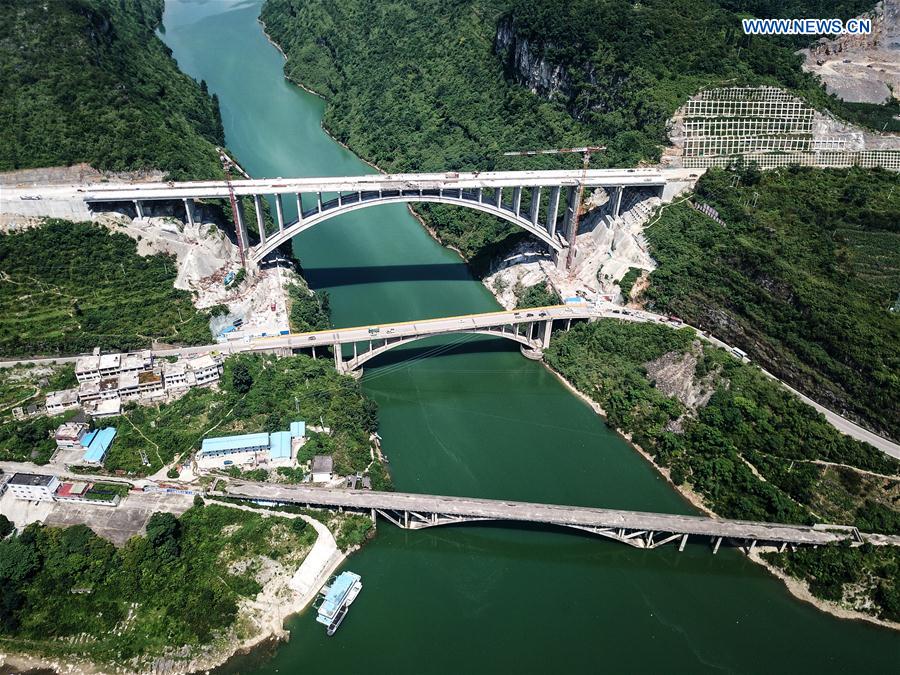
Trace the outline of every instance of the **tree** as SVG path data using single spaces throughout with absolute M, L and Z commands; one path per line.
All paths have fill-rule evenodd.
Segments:
M 250 391 L 253 383 L 253 378 L 246 363 L 242 361 L 238 361 L 234 366 L 232 372 L 232 386 L 237 393 L 244 394 Z
M 0 540 L 4 539 L 9 533 L 13 531 L 14 527 L 13 523 L 4 515 L 0 513 Z
M 177 557 L 180 552 L 179 539 L 181 531 L 181 527 L 176 517 L 170 513 L 156 512 L 150 518 L 146 527 L 147 537 L 151 545 L 161 556 L 170 557 Z

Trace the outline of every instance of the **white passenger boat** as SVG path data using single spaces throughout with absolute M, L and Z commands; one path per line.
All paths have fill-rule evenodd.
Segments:
M 353 572 L 345 571 L 330 580 L 328 584 L 321 590 L 322 600 L 318 607 L 318 613 L 316 621 L 326 626 L 326 633 L 330 636 L 334 635 L 344 618 L 350 606 L 358 595 L 362 588 L 361 577 Z

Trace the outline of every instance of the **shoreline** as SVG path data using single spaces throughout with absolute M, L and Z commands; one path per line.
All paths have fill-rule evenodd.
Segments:
M 608 427 L 627 442 L 676 492 L 684 501 L 706 514 L 713 517 L 718 516 L 704 502 L 701 496 L 685 485 L 679 486 L 674 483 L 667 469 L 656 464 L 651 455 L 632 439 L 632 435 L 608 425 L 606 411 L 595 401 L 579 390 L 561 374 L 542 360 L 541 362 L 563 385 L 569 391 L 588 405 L 603 418 Z M 813 605 L 819 610 L 841 619 L 861 620 L 884 627 L 900 630 L 900 624 L 895 624 L 858 611 L 845 609 L 834 603 L 817 598 L 811 594 L 805 582 L 789 576 L 778 568 L 750 553 L 749 559 L 761 565 L 777 578 L 783 581 L 788 592 L 796 598 Z M 444 243 L 437 234 L 408 203 L 407 209 L 433 239 L 442 246 L 456 252 L 471 270 L 470 262 L 456 247 Z M 346 144 L 335 138 L 325 124 L 324 117 L 320 127 L 329 137 L 358 158 L 381 173 L 386 173 L 372 162 L 358 155 Z M 327 101 L 323 96 L 285 75 L 285 79 L 305 90 Z M 265 25 L 260 21 L 267 39 L 275 45 L 287 61 L 287 56 L 281 48 L 265 31 Z M 493 289 L 488 288 L 492 295 L 497 299 Z

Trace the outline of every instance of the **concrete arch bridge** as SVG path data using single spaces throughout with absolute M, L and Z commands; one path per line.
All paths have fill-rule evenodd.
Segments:
M 143 215 L 143 203 L 155 201 L 183 201 L 186 219 L 193 223 L 194 200 L 252 197 L 259 242 L 251 243 L 248 235 L 246 217 L 241 207 L 235 213 L 238 241 L 242 255 L 251 270 L 278 247 L 297 235 L 334 217 L 372 206 L 396 203 L 426 202 L 460 206 L 496 216 L 524 230 L 547 246 L 559 266 L 565 266 L 575 239 L 576 196 L 580 188 L 602 187 L 609 192 L 614 204 L 613 213 L 618 214 L 624 192 L 629 189 L 657 189 L 664 202 L 696 180 L 699 171 L 679 169 L 600 169 L 590 170 L 522 171 L 460 173 L 456 172 L 359 176 L 326 178 L 305 178 L 155 183 L 107 184 L 68 188 L 89 205 L 132 201 L 139 217 Z M 261 199 L 268 196 L 274 197 L 277 230 L 266 231 Z M 55 188 L 23 190 L 22 199 L 57 198 Z M 285 197 L 291 201 L 290 211 L 297 214 L 293 220 L 287 220 Z

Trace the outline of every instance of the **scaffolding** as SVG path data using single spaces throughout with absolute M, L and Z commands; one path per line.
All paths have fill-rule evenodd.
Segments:
M 684 148 L 683 163 L 686 168 L 703 168 L 713 166 L 726 166 L 738 157 L 755 162 L 764 169 L 794 164 L 824 167 L 881 167 L 900 170 L 900 151 L 888 150 L 870 151 L 860 150 L 862 143 L 851 135 L 827 137 L 814 135 L 816 110 L 788 92 L 775 87 L 756 87 L 733 87 L 705 90 L 687 102 L 682 109 L 681 122 Z

